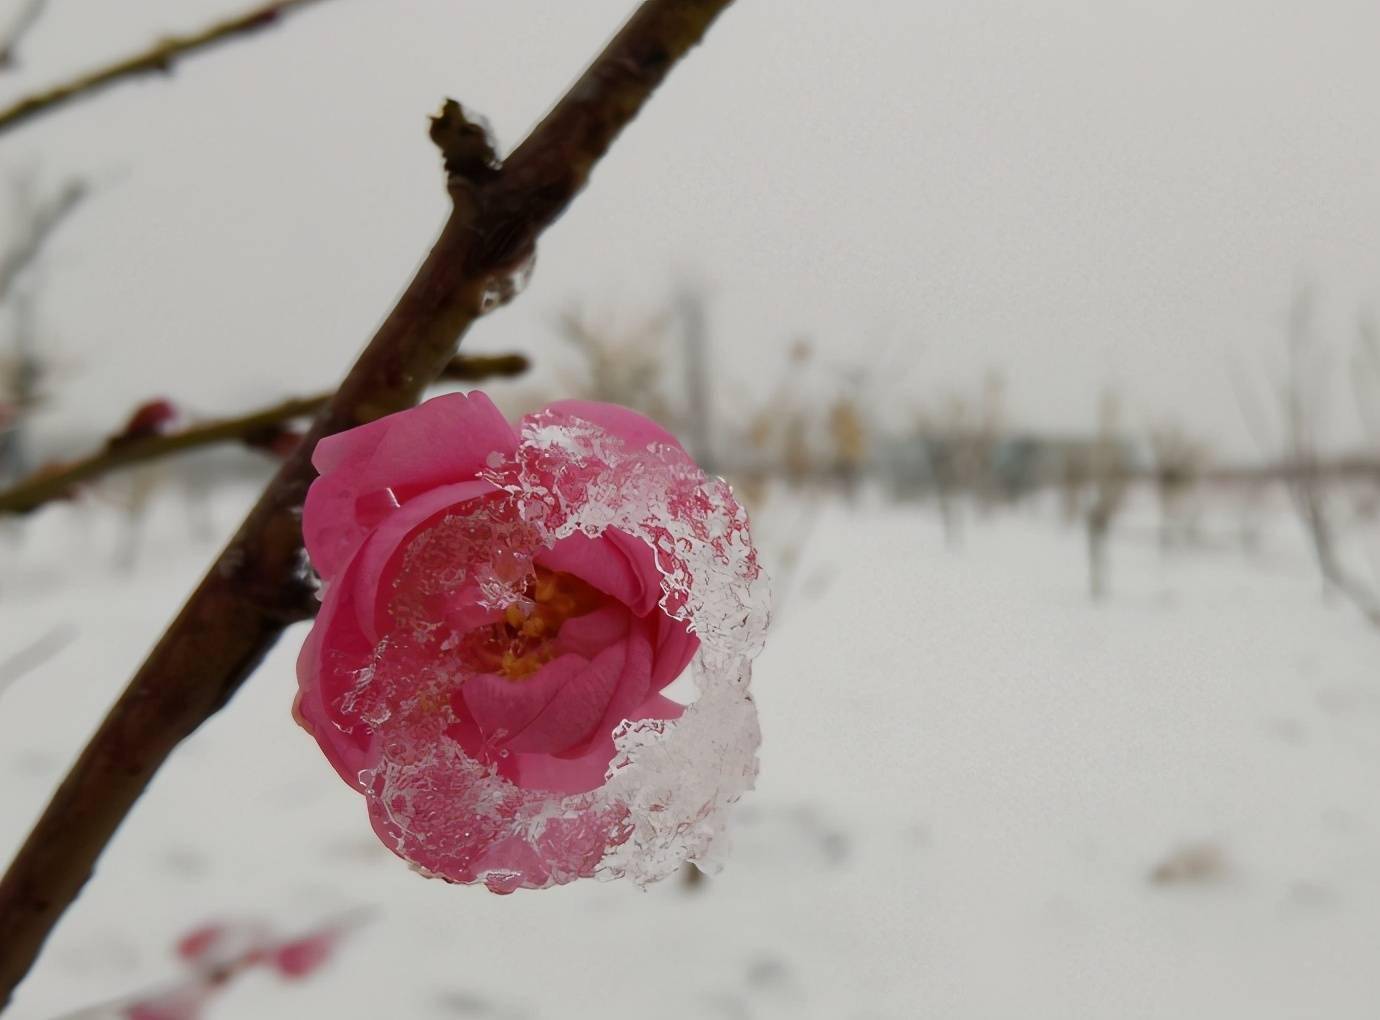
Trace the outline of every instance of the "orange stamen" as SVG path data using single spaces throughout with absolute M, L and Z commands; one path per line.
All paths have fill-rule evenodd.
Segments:
M 530 677 L 555 657 L 554 640 L 566 620 L 593 612 L 607 602 L 606 596 L 577 577 L 537 566 L 527 588 L 527 601 L 510 605 L 504 610 L 503 622 L 491 626 L 478 646 L 473 648 L 478 664 L 486 671 L 493 671 L 514 682 Z

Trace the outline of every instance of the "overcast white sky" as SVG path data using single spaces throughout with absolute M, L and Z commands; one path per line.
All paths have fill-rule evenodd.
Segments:
M 521 348 L 552 361 L 551 318 L 571 301 L 632 312 L 661 305 L 676 280 L 691 276 L 711 289 L 715 353 L 741 393 L 765 387 L 791 338 L 812 335 L 831 364 L 883 355 L 886 399 L 902 402 L 976 384 L 990 367 L 1006 373 L 1014 418 L 1033 427 L 1090 427 L 1102 386 L 1112 383 L 1127 396 L 1133 425 L 1179 420 L 1231 451 L 1251 451 L 1229 377 L 1235 363 L 1256 374 L 1279 361 L 1284 311 L 1300 279 L 1318 285 L 1324 331 L 1338 347 L 1337 430 L 1355 418 L 1339 371 L 1360 310 L 1380 308 L 1380 5 L 1371 0 L 873 0 L 739 0 L 613 150 L 571 212 L 546 236 L 528 293 L 470 334 L 471 350 Z M 48 257 L 42 319 L 69 368 L 55 416 L 102 427 L 146 395 L 171 392 L 202 412 L 224 411 L 331 382 L 363 343 L 435 235 L 446 203 L 424 118 L 448 94 L 488 116 L 503 146 L 515 145 L 634 5 L 623 0 L 336 0 L 304 11 L 282 29 L 180 65 L 174 81 L 139 81 L 0 138 L 0 173 L 34 169 L 53 187 L 69 175 L 91 176 L 101 189 L 63 233 Z M 0 79 L 5 97 L 244 6 L 224 0 L 50 0 L 51 12 L 24 50 L 25 69 Z

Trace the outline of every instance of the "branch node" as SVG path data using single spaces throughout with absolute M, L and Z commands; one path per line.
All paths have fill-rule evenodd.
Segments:
M 497 156 L 490 128 L 482 118 L 471 118 L 455 99 L 446 99 L 438 113 L 430 118 L 429 137 L 441 151 L 448 176 L 448 186 L 453 195 L 457 187 L 474 188 L 494 179 L 501 172 L 501 163 Z

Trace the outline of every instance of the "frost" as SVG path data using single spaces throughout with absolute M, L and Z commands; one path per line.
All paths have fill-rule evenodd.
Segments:
M 747 691 L 749 663 L 719 659 L 702 648 L 692 666 L 700 695 L 679 720 L 624 723 L 614 735 L 618 750 L 611 766 L 611 779 L 601 792 L 626 807 L 627 840 L 612 848 L 600 864 L 600 874 L 612 878 L 626 875 L 642 885 L 670 875 L 683 861 L 693 860 L 704 870 L 714 872 L 721 867 L 724 848 L 725 809 L 753 786 L 757 771 L 756 753 L 761 740 L 755 707 Z
M 727 481 L 707 478 L 681 450 L 656 443 L 639 450 L 598 427 L 551 411 L 529 419 L 513 466 L 489 471 L 489 478 L 517 498 L 521 515 L 539 530 L 547 546 L 578 531 L 594 536 L 613 526 L 643 539 L 655 550 L 663 587 L 662 608 L 675 618 L 690 620 L 702 643 L 717 652 L 750 661 L 762 648 L 768 619 L 768 589 L 752 544 L 746 513 L 737 502 Z
M 598 874 L 612 878 L 625 874 L 642 884 L 667 876 L 686 860 L 717 868 L 726 807 L 751 788 L 756 775 L 760 733 L 749 689 L 752 658 L 762 649 L 768 621 L 769 592 L 751 540 L 746 514 L 723 479 L 709 479 L 678 449 L 659 445 L 637 450 L 602 429 L 548 412 L 529 422 L 512 471 L 494 473 L 492 479 L 512 494 L 549 543 L 580 531 L 594 536 L 613 526 L 641 538 L 654 548 L 662 580 L 661 607 L 671 616 L 688 621 L 702 643 L 691 667 L 699 694 L 679 720 L 624 723 L 615 734 L 616 751 L 605 787 L 596 792 L 612 806 L 627 809 L 621 823 L 627 835 L 599 863 Z
M 752 544 L 746 515 L 723 480 L 707 478 L 679 448 L 656 443 L 639 448 L 579 418 L 550 411 L 528 418 L 515 456 L 491 462 L 486 477 L 501 491 L 458 508 L 419 530 L 401 556 L 388 609 L 393 622 L 344 696 L 343 711 L 371 725 L 381 752 L 358 776 L 377 829 L 396 851 L 424 873 L 459 881 L 481 881 L 497 892 L 556 884 L 587 876 L 651 882 L 670 875 L 687 859 L 714 870 L 722 857 L 725 809 L 754 784 L 760 733 L 749 689 L 751 660 L 762 646 L 768 619 L 769 592 Z M 450 702 L 475 667 L 466 655 L 464 614 L 522 603 L 537 553 L 578 532 L 595 537 L 612 527 L 641 539 L 653 549 L 661 581 L 660 607 L 697 633 L 701 644 L 690 669 L 699 695 L 677 720 L 624 721 L 614 732 L 615 751 L 603 786 L 586 794 L 564 795 L 518 787 L 462 748 Z
M 522 258 L 512 269 L 495 275 L 487 281 L 481 297 L 480 314 L 487 314 L 509 303 L 523 291 L 531 280 L 535 263 L 535 254 L 533 253 Z

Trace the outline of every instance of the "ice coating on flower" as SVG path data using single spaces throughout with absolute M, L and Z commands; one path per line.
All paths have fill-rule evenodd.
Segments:
M 767 622 L 767 593 L 743 512 L 724 481 L 706 478 L 670 434 L 626 408 L 572 401 L 554 404 L 511 429 L 482 394 L 446 396 L 323 442 L 315 458 L 322 475 L 309 494 L 303 523 L 309 552 L 326 585 L 321 614 L 301 654 L 297 713 L 341 774 L 364 793 L 375 829 L 386 844 L 424 873 L 506 892 L 593 876 L 654 881 L 690 859 L 712 866 L 726 807 L 753 784 L 759 733 L 748 689 L 751 659 L 761 647 Z M 685 708 L 660 693 L 692 662 L 698 698 Z

